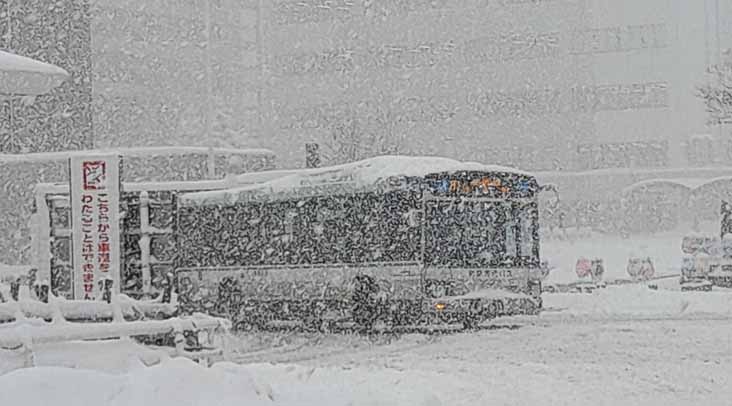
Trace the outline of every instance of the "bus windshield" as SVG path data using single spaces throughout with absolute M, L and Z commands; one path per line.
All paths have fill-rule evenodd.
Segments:
M 470 268 L 492 266 L 514 266 L 530 264 L 538 260 L 538 245 L 535 233 L 536 225 L 536 205 L 512 201 L 489 201 L 477 199 L 441 199 L 427 202 L 425 236 L 425 263 L 432 266 L 461 267 Z

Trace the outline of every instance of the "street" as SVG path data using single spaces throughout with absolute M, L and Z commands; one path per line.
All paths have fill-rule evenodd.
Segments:
M 566 317 L 548 314 L 537 319 L 506 325 L 511 327 L 440 336 L 409 335 L 390 340 L 384 337 L 378 338 L 320 336 L 316 338 L 299 336 L 280 336 L 279 341 L 289 340 L 288 344 L 239 356 L 237 360 L 255 370 L 260 379 L 268 381 L 280 399 L 316 400 L 319 391 L 333 393 L 334 389 L 355 393 L 354 397 L 360 399 L 378 395 L 381 404 L 389 399 L 396 404 L 414 404 L 415 396 L 422 396 L 427 405 L 528 405 L 532 404 L 557 405 L 650 405 L 727 404 L 732 396 L 732 319 L 725 315 L 658 317 L 644 315 L 642 319 L 609 317 L 605 320 L 588 317 Z

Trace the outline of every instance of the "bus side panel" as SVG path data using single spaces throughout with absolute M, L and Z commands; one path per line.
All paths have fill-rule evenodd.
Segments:
M 456 268 L 451 269 L 439 268 L 428 268 L 425 272 L 425 294 L 433 305 L 440 304 L 445 308 L 437 312 L 443 314 L 467 312 L 473 314 L 477 321 L 481 322 L 496 316 L 536 314 L 541 308 L 542 304 L 539 290 L 531 285 L 531 275 L 532 271 L 528 268 L 517 267 L 515 268 L 478 268 L 474 269 Z
M 373 278 L 378 285 L 378 295 L 385 301 L 415 300 L 421 297 L 421 272 L 419 266 L 409 265 L 391 265 L 382 267 L 352 267 L 338 266 L 297 268 L 287 267 L 215 268 L 180 269 L 177 273 L 177 280 L 180 304 L 183 312 L 205 312 L 234 318 L 245 304 L 281 302 L 286 303 L 299 303 L 308 306 L 316 302 L 327 303 L 351 303 L 354 287 L 354 282 L 359 275 L 367 275 Z
M 431 280 L 442 281 L 450 284 L 455 287 L 455 294 L 460 295 L 470 292 L 474 292 L 486 289 L 504 289 L 513 292 L 523 292 L 528 289 L 529 269 L 525 268 L 477 268 L 473 269 L 467 268 L 427 268 L 425 271 L 425 280 Z

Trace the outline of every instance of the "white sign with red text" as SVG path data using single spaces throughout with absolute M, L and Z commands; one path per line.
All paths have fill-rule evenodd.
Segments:
M 120 259 L 121 255 L 120 230 L 120 157 L 116 155 L 70 157 L 70 193 L 72 216 L 74 300 L 102 300 L 104 280 L 109 279 L 113 280 L 113 292 L 120 293 Z

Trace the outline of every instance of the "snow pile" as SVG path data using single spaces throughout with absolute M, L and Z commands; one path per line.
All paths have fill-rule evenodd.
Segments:
M 291 173 L 283 171 L 264 182 L 227 190 L 187 194 L 180 198 L 182 203 L 216 204 L 237 202 L 241 194 L 245 196 L 262 193 L 269 194 L 289 192 L 305 186 L 313 186 L 342 183 L 352 184 L 356 187 L 368 187 L 387 180 L 392 177 L 417 177 L 435 173 L 461 171 L 478 171 L 521 174 L 529 177 L 529 174 L 515 169 L 499 166 L 487 165 L 471 162 L 462 162 L 446 158 L 435 157 L 387 156 L 381 156 L 356 162 L 336 166 L 304 170 Z M 243 183 L 248 178 L 241 178 Z
M 33 363 L 38 367 L 49 367 L 83 369 L 92 370 L 115 374 L 138 370 L 150 366 L 158 364 L 164 359 L 169 357 L 168 353 L 161 350 L 155 350 L 142 346 L 131 340 L 120 340 L 83 341 L 72 341 L 39 345 L 35 346 L 33 352 Z M 3 375 L 24 367 L 24 354 L 18 350 L 0 350 L 0 382 L 4 379 Z
M 596 234 L 588 238 L 573 241 L 567 240 L 541 241 L 542 258 L 547 259 L 554 268 L 546 280 L 544 284 L 556 284 L 569 283 L 577 281 L 575 270 L 577 260 L 581 257 L 603 259 L 605 268 L 604 280 L 608 281 L 619 279 L 629 279 L 627 268 L 629 258 L 634 257 L 642 258 L 650 257 L 653 262 L 657 276 L 680 274 L 682 259 L 681 242 L 685 232 L 671 232 L 652 236 L 632 236 L 626 239 L 617 236 Z
M 2 51 L 0 51 L 0 95 L 36 95 L 48 93 L 49 91 L 58 86 L 70 76 L 63 68 L 22 56 Z
M 146 356 L 156 364 L 146 368 L 138 358 L 144 353 L 131 344 L 109 343 L 79 343 L 47 348 L 36 356 L 36 361 L 45 366 L 15 370 L 0 376 L 0 392 L 4 401 L 14 405 L 36 405 L 73 406 L 102 404 L 112 406 L 158 406 L 215 405 L 219 406 L 264 405 L 282 406 L 379 405 L 416 405 L 435 406 L 442 405 L 438 396 L 439 391 L 425 387 L 430 377 L 411 378 L 411 374 L 395 371 L 375 371 L 371 369 L 314 368 L 288 365 L 255 365 L 241 366 L 229 363 L 219 363 L 207 369 L 184 358 L 171 359 L 148 349 Z
M 41 405 L 68 406 L 94 405 L 123 406 L 132 405 L 141 406 L 150 405 L 159 406 L 174 405 L 178 406 L 211 405 L 228 406 L 277 405 L 272 401 L 269 387 L 257 384 L 252 377 L 243 371 L 229 371 L 225 366 L 215 366 L 208 369 L 184 359 L 169 359 L 159 365 L 117 375 L 97 371 L 52 367 L 43 367 L 17 370 L 0 377 L 0 391 L 3 395 L 3 400 L 12 405 Z
M 632 319 L 647 318 L 732 318 L 732 292 L 726 291 L 700 292 L 681 292 L 662 289 L 652 290 L 644 285 L 633 285 L 631 286 L 610 286 L 604 289 L 595 290 L 592 294 L 562 293 L 543 295 L 544 304 L 545 308 L 555 310 L 542 314 L 542 318 L 580 318 L 607 319 L 628 318 Z
M 22 56 L 2 51 L 0 51 L 0 71 L 27 72 L 39 73 L 51 75 L 59 75 L 65 77 L 69 74 L 64 70 L 54 65 L 46 63 Z
M 23 276 L 27 276 L 31 268 L 30 266 L 26 265 L 11 265 L 0 263 L 0 284 L 8 284 L 13 281 Z

